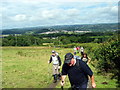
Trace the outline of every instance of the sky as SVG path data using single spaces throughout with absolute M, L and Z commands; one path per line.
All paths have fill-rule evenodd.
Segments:
M 107 23 L 117 23 L 118 21 L 118 1 L 120 0 L 2 0 L 0 4 L 0 28 L 5 29 L 18 28 L 31 27 L 44 26 L 63 25 L 67 25 L 84 24 L 88 24 Z

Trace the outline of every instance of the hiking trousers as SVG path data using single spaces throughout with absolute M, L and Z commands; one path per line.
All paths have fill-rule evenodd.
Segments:
M 58 67 L 60 66 L 57 64 L 53 64 L 53 75 L 58 74 L 59 74 Z
M 85 83 L 81 85 L 73 85 L 71 86 L 72 90 L 87 90 L 87 83 Z

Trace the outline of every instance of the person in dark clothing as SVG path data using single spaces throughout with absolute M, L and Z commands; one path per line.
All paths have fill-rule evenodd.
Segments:
M 73 54 L 69 53 L 68 52 L 65 56 L 65 60 L 63 65 L 62 68 L 61 85 L 62 87 L 65 83 L 65 79 L 67 74 L 71 85 L 71 88 L 75 90 L 80 90 L 82 88 L 86 89 L 87 87 L 88 80 L 88 76 L 90 76 L 92 84 L 92 87 L 95 88 L 96 86 L 94 79 L 93 73 L 92 71 L 86 63 L 81 60 L 77 59 L 74 59 L 74 58 Z
M 83 54 L 81 58 L 81 60 L 88 64 L 90 63 L 90 58 L 86 55 L 88 54 L 84 53 Z
M 56 83 L 58 78 L 62 77 L 61 76 L 59 72 L 59 71 L 61 64 L 61 60 L 58 54 L 57 56 L 55 51 L 52 51 L 52 55 L 50 56 L 50 60 L 47 62 L 50 63 L 52 62 L 53 64 L 53 71 L 54 83 Z

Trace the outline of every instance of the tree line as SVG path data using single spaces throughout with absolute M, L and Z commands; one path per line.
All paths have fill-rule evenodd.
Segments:
M 60 33 L 48 34 L 39 34 L 27 35 L 29 34 L 18 35 L 14 34 L 16 35 L 10 35 L 6 37 L 3 37 L 2 40 L 2 46 L 40 46 L 44 44 L 42 43 L 52 43 L 52 44 L 57 46 L 58 45 L 65 45 L 73 43 L 91 43 L 89 42 L 97 43 L 101 43 L 109 38 L 104 36 L 108 35 L 106 36 L 111 36 L 111 34 L 113 35 L 112 33 L 108 34 L 110 33 L 100 33 L 96 32 L 98 33 L 94 33 L 78 34 L 73 34 L 75 33 L 71 34 Z M 96 37 L 91 37 L 91 36 L 95 36 Z M 98 36 L 103 36 L 101 37 Z

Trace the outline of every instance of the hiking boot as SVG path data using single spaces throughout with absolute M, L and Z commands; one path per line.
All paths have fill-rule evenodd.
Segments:
M 58 80 L 61 80 L 61 74 L 58 74 Z
M 59 77 L 59 80 L 61 80 L 61 77 Z
M 61 80 L 61 77 L 58 77 L 58 80 Z
M 53 82 L 56 83 L 57 81 L 57 74 L 55 74 L 54 76 L 53 74 L 54 80 Z
M 57 81 L 58 80 L 54 80 L 53 83 L 56 83 Z

